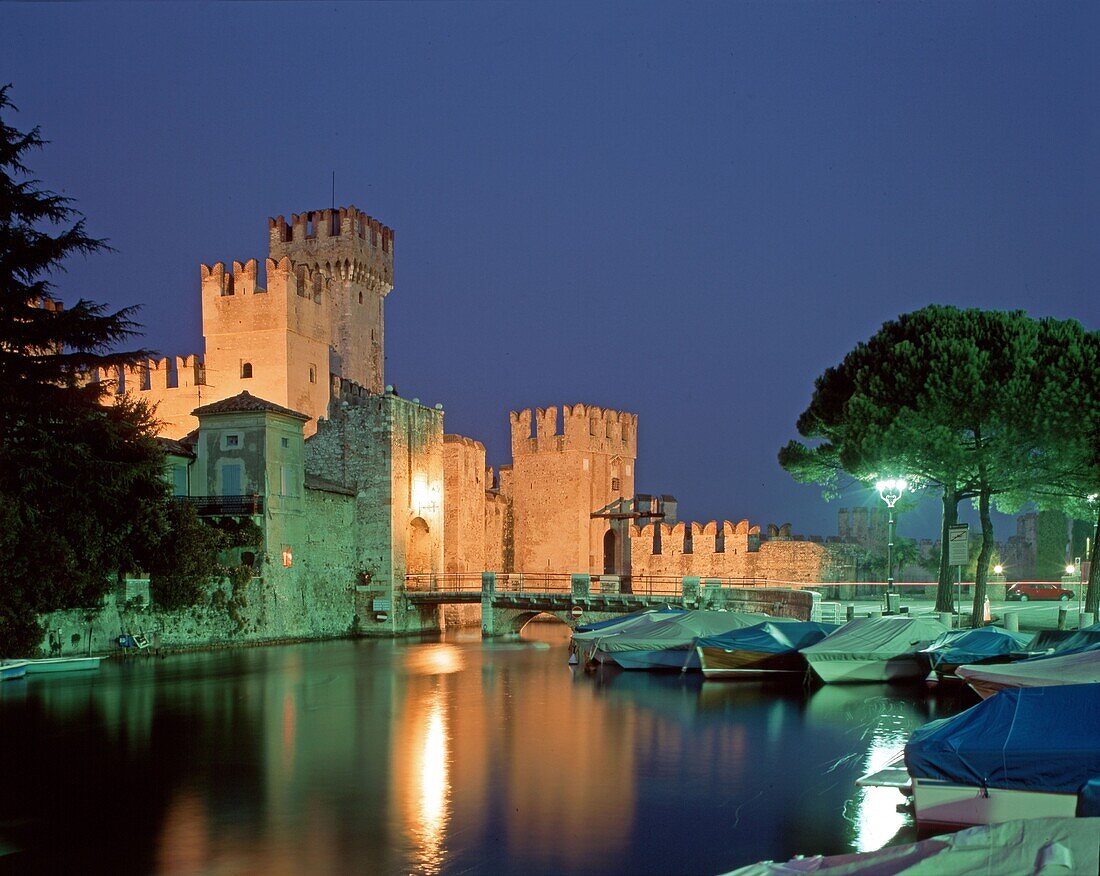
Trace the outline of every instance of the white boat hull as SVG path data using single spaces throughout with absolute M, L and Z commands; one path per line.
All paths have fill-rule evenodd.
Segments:
M 33 674 L 95 670 L 99 668 L 101 657 L 73 657 L 69 658 L 50 658 L 27 661 L 27 674 Z
M 954 828 L 1026 819 L 1053 817 L 1075 817 L 1078 795 L 1073 794 L 997 789 L 986 789 L 939 780 L 912 778 L 912 791 L 914 816 L 918 826 L 934 828 L 943 827 Z
M 928 674 L 927 661 L 915 655 L 902 655 L 886 659 L 879 658 L 863 659 L 854 658 L 838 659 L 829 659 L 824 655 L 804 654 L 814 672 L 826 683 L 867 683 L 900 682 L 922 679 Z

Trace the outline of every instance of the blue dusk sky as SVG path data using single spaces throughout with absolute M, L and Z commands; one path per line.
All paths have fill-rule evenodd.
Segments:
M 880 501 L 864 487 L 826 504 L 815 487 L 795 484 L 775 462 L 822 371 L 894 316 L 933 303 L 1027 311 L 1099 327 L 1100 3 L 767 3 L 711 4 L 468 4 L 5 5 L 0 28 L 0 80 L 13 83 L 11 125 L 40 127 L 52 144 L 30 161 L 45 186 L 75 197 L 94 235 L 108 237 L 116 252 L 73 262 L 59 281 L 60 297 L 140 305 L 148 345 L 168 356 L 202 350 L 198 264 L 265 256 L 268 216 L 329 207 L 332 171 L 337 205 L 354 204 L 396 229 L 396 282 L 386 306 L 386 377 L 403 394 L 446 406 L 446 429 L 483 440 L 492 465 L 508 462 L 508 410 L 581 401 L 639 414 L 638 490 L 677 495 L 683 518 L 792 522 L 796 533 L 836 534 L 836 508 Z M 931 497 L 902 523 L 903 534 L 934 535 L 939 505 Z M 1013 534 L 1011 519 L 998 518 L 998 539 Z

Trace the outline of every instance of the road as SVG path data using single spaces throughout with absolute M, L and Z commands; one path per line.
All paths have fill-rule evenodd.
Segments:
M 1058 628 L 1059 609 L 1068 609 L 1067 628 L 1077 628 L 1079 613 L 1083 607 L 1076 599 L 1065 602 L 1032 602 L 1002 601 L 991 601 L 991 615 L 994 622 L 1002 625 L 1005 611 L 1018 611 L 1020 629 L 1033 631 Z M 903 592 L 901 604 L 912 615 L 935 615 L 934 600 L 920 597 L 907 597 Z M 848 601 L 842 604 L 854 604 L 856 616 L 882 610 L 882 600 L 873 598 Z M 972 606 L 971 599 L 964 597 L 962 606 L 964 617 L 968 617 Z

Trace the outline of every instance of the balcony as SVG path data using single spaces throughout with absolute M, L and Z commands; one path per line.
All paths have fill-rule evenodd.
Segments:
M 172 501 L 192 507 L 198 516 L 230 516 L 235 517 L 254 516 L 263 515 L 263 497 L 255 494 L 246 496 L 179 496 L 173 497 Z

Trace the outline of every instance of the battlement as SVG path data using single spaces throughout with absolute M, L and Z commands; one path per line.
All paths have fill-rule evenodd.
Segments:
M 444 434 L 443 439 L 444 444 L 459 444 L 475 450 L 484 453 L 485 448 L 483 443 L 474 439 L 464 436 L 456 434 Z
M 385 252 L 393 252 L 394 230 L 353 206 L 339 208 L 293 214 L 288 224 L 282 216 L 267 219 L 272 244 L 278 244 L 336 237 L 356 237 L 366 242 L 373 248 L 380 248 Z
M 201 355 L 189 355 L 144 360 L 124 367 L 94 368 L 86 375 L 91 382 L 110 384 L 116 394 L 126 393 L 139 394 L 145 392 L 155 394 L 159 391 L 193 387 L 205 385 L 206 380 L 203 359 Z
M 269 256 L 277 259 L 287 255 L 297 263 L 309 264 L 326 275 L 366 286 L 384 297 L 393 286 L 394 234 L 392 229 L 354 207 L 350 207 L 292 214 L 289 224 L 283 216 L 269 218 Z
M 288 256 L 277 260 L 271 258 L 265 259 L 265 271 L 271 293 L 286 292 L 321 303 L 325 295 L 331 293 L 331 279 L 321 271 L 305 264 L 296 264 Z M 257 285 L 258 267 L 257 260 L 252 259 L 243 263 L 236 261 L 232 262 L 231 270 L 227 270 L 225 263 L 219 261 L 211 265 L 200 264 L 200 275 L 203 297 L 225 298 L 268 294 L 268 289 Z
M 559 408 L 554 406 L 510 412 L 513 456 L 546 451 L 579 451 L 608 454 L 623 457 L 635 458 L 637 454 L 637 415 L 590 405 L 576 404 L 561 406 L 562 426 L 559 432 Z M 535 427 L 532 434 L 532 422 Z

